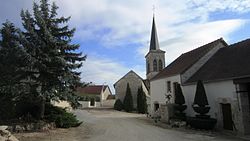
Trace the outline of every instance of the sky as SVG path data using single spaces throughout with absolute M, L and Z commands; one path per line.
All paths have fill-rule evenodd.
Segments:
M 114 94 L 113 84 L 131 70 L 133 70 L 143 78 L 146 78 L 145 56 L 149 49 L 150 36 L 153 14 L 154 12 L 158 35 L 160 48 L 166 52 L 165 56 L 166 66 L 183 53 L 184 53 L 222 37 L 228 44 L 235 43 L 250 38 L 250 0 L 157 0 L 50 0 L 50 2 L 55 2 L 59 7 L 58 12 L 58 16 L 72 16 L 68 26 L 76 29 L 75 35 L 73 39 L 73 43 L 81 44 L 79 51 L 87 55 L 87 60 L 83 63 L 83 67 L 78 71 L 82 72 L 81 77 L 82 81 L 102 85 L 108 85 Z M 33 2 L 40 2 L 37 0 L 0 0 L 0 24 L 8 20 L 14 23 L 17 27 L 22 28 L 22 22 L 20 16 L 21 9 L 32 11 Z

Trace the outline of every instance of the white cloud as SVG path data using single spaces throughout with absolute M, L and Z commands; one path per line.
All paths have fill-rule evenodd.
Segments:
M 152 5 L 155 4 L 156 8 L 156 21 L 161 48 L 166 51 L 166 64 L 172 61 L 182 53 L 212 41 L 218 38 L 222 37 L 227 40 L 231 40 L 229 35 L 244 25 L 248 21 L 243 19 L 238 19 L 210 21 L 211 13 L 218 11 L 223 12 L 245 13 L 250 11 L 250 4 L 249 0 L 163 0 L 90 0 L 54 0 L 59 7 L 59 16 L 73 16 L 70 22 L 71 26 L 76 27 L 77 29 L 75 38 L 81 42 L 88 40 L 93 40 L 104 46 L 111 48 L 122 46 L 126 46 L 132 43 L 139 43 L 140 46 L 137 48 L 138 57 L 144 57 L 148 50 L 152 18 Z M 82 77 L 84 81 L 91 81 L 100 84 L 107 82 L 111 85 L 131 69 L 134 69 L 140 76 L 145 76 L 144 68 L 144 64 L 138 64 L 129 68 L 121 63 L 112 59 L 98 56 L 98 55 L 93 56 L 89 56 L 82 69 L 83 73 Z M 17 21 L 20 26 L 20 12 L 21 8 L 28 9 L 32 7 L 32 0 L 14 0 L 6 1 L 2 0 L 0 7 L 0 21 L 4 21 L 5 19 L 9 19 L 14 22 Z
M 131 0 L 126 1 L 120 0 L 113 1 L 109 0 L 98 1 L 100 0 L 85 1 L 73 0 L 69 1 L 66 0 L 60 1 L 59 5 L 62 9 L 64 13 L 72 15 L 73 24 L 77 25 L 79 30 L 86 25 L 89 27 L 77 33 L 78 37 L 98 38 L 98 41 L 106 47 L 117 47 L 126 45 L 129 43 L 139 43 L 144 46 L 137 47 L 138 57 L 143 57 L 148 51 L 152 18 L 152 6 L 154 2 L 156 6 L 156 22 L 160 41 L 161 49 L 166 50 L 166 65 L 171 62 L 181 54 L 195 48 L 222 37 L 226 40 L 230 40 L 230 34 L 238 29 L 247 22 L 243 19 L 220 20 L 216 21 L 209 21 L 210 12 L 223 11 L 230 11 L 238 13 L 249 12 L 250 8 L 250 3 L 245 0 L 191 0 L 180 0 L 176 1 L 168 0 L 151 1 L 139 0 L 135 1 Z M 92 58 L 88 58 L 88 59 L 83 70 L 87 75 L 82 77 L 85 80 L 89 80 L 98 83 L 102 83 L 108 81 L 109 84 L 112 84 L 125 74 L 131 69 L 135 69 L 141 76 L 145 76 L 144 65 L 139 64 L 133 68 L 128 68 L 120 63 L 113 60 L 98 57 Z M 100 33 L 105 28 L 110 30 L 104 34 Z M 86 40 L 86 38 L 81 39 Z

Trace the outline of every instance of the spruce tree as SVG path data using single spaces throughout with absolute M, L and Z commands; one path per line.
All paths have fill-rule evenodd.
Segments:
M 131 94 L 131 90 L 129 84 L 130 83 L 127 83 L 126 94 L 123 102 L 124 110 L 127 112 L 131 112 L 133 109 L 133 99 Z
M 25 79 L 25 70 L 27 67 L 29 63 L 29 55 L 25 52 L 24 48 L 20 45 L 19 38 L 20 40 L 19 30 L 11 23 L 7 21 L 7 22 L 3 23 L 3 26 L 1 30 L 1 34 L 2 38 L 0 42 L 0 78 L 0 93 L 7 93 L 14 94 L 18 93 L 23 89 L 19 90 L 21 89 L 14 91 L 15 88 L 23 83 L 25 83 L 20 80 Z
M 71 17 L 57 17 L 57 10 L 58 8 L 54 2 L 51 6 L 47 0 L 41 0 L 39 5 L 34 2 L 33 9 L 33 15 L 28 11 L 21 10 L 21 16 L 25 32 L 23 33 L 22 44 L 30 55 L 31 55 L 32 65 L 29 70 L 30 77 L 35 85 L 34 86 L 35 93 L 37 93 L 37 97 L 41 100 L 41 117 L 43 117 L 44 109 L 44 105 L 45 101 L 49 101 L 52 99 L 57 99 L 57 98 L 69 100 L 74 100 L 73 94 L 77 86 L 81 85 L 80 80 L 80 72 L 75 71 L 82 66 L 81 62 L 85 60 L 87 56 L 83 56 L 81 53 L 77 53 L 77 49 L 79 49 L 79 45 L 71 43 L 75 30 L 74 28 L 70 29 L 67 24 Z
M 18 29 L 11 23 L 7 21 L 7 22 L 3 23 L 3 26 L 0 31 L 1 35 L 0 46 L 0 96 L 0 102 L 2 106 L 0 108 L 0 113 L 1 117 L 0 118 L 5 119 L 13 118 L 15 115 L 15 104 L 16 100 L 20 99 L 21 95 L 25 92 L 27 86 L 24 81 L 21 80 L 25 79 L 25 69 L 27 68 L 27 64 L 29 64 L 28 54 L 25 51 L 21 46 L 19 42 L 19 29 Z

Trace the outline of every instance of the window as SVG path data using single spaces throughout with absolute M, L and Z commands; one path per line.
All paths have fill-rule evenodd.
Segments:
M 151 63 L 147 62 L 147 75 L 150 71 L 150 64 Z
M 162 61 L 160 59 L 158 64 L 159 66 L 158 70 L 161 71 L 163 67 Z
M 157 71 L 157 61 L 155 59 L 153 62 L 153 71 Z
M 171 92 L 171 81 L 167 81 L 167 92 Z
M 177 85 L 180 84 L 178 82 L 174 82 L 173 84 L 174 90 L 174 94 L 176 90 L 177 89 Z

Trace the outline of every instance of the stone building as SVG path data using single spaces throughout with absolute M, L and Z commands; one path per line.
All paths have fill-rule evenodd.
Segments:
M 172 97 L 170 102 L 174 103 L 174 97 L 175 93 L 174 88 L 177 83 L 182 84 L 196 72 L 199 71 L 197 70 L 203 66 L 208 60 L 212 56 L 221 48 L 225 47 L 227 45 L 223 39 L 219 39 L 212 42 L 193 50 L 188 52 L 181 55 L 169 65 L 160 72 L 154 77 L 150 80 L 151 106 L 151 111 L 153 112 L 157 110 L 162 104 L 166 104 L 166 95 L 170 95 Z
M 131 94 L 133 98 L 133 104 L 134 108 L 137 108 L 137 97 L 138 87 L 139 89 L 142 85 L 143 90 L 147 97 L 148 97 L 148 90 L 144 80 L 137 74 L 133 71 L 132 70 L 129 72 L 116 82 L 114 85 L 115 90 L 116 94 L 116 99 L 120 99 L 123 103 L 124 98 L 126 94 L 127 84 L 131 85 L 130 86 L 131 92 Z
M 188 103 L 186 104 L 188 105 L 187 114 L 192 117 L 195 114 L 192 109 L 191 106 L 194 96 L 196 88 L 196 82 L 199 80 L 203 80 L 209 104 L 211 108 L 208 114 L 217 119 L 217 129 L 226 130 L 232 131 L 241 134 L 250 134 L 250 66 L 249 62 L 250 58 L 250 39 L 249 39 L 233 44 L 228 47 L 222 48 L 214 55 L 189 79 L 183 84 L 183 92 L 185 93 L 185 97 Z
M 155 22 L 154 16 L 153 19 L 151 34 L 151 37 L 149 51 L 145 57 L 146 59 L 146 75 L 148 80 L 149 80 L 153 77 L 160 71 L 165 67 L 165 51 L 160 50 L 158 38 L 157 33 Z
M 193 111 L 192 106 L 196 89 L 196 84 L 198 80 L 203 80 L 210 108 L 209 115 L 212 117 L 217 119 L 217 123 L 216 128 L 219 130 L 225 130 L 235 132 L 238 134 L 250 134 L 250 67 L 249 63 L 250 57 L 250 39 L 245 40 L 231 45 L 228 45 L 223 39 L 219 39 L 193 50 L 183 54 L 151 79 L 150 83 L 151 107 L 152 114 L 157 108 L 161 108 L 161 105 L 166 103 L 165 95 L 172 95 L 171 103 L 173 103 L 175 94 L 174 89 L 177 83 L 181 84 L 186 103 L 188 107 L 186 111 L 187 116 L 195 116 L 196 113 Z
M 135 108 L 137 104 L 137 91 L 139 86 L 142 86 L 144 91 L 146 94 L 147 98 L 148 110 L 152 109 L 150 108 L 150 102 L 150 91 L 149 93 L 150 87 L 150 79 L 152 78 L 160 72 L 165 66 L 165 51 L 161 50 L 159 44 L 157 33 L 156 25 L 155 22 L 155 18 L 153 17 L 150 42 L 149 48 L 149 52 L 145 55 L 146 62 L 146 78 L 145 80 L 143 79 L 133 71 L 128 72 L 128 73 L 114 84 L 116 95 L 116 99 L 120 99 L 122 102 L 124 98 L 126 91 L 127 83 L 131 84 L 130 85 L 133 97 L 134 104 Z

